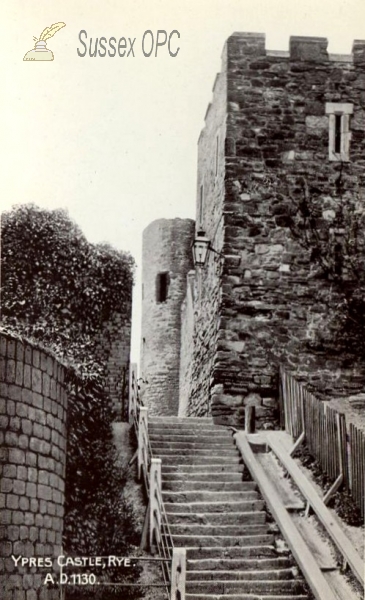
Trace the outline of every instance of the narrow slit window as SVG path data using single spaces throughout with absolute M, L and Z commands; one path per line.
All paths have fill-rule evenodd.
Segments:
M 335 114 L 335 153 L 341 153 L 341 132 L 342 126 L 341 128 L 342 122 L 342 115 L 340 114 Z
M 161 303 L 166 301 L 168 297 L 168 293 L 170 280 L 169 273 L 167 272 L 162 272 L 157 275 L 156 282 L 156 302 Z

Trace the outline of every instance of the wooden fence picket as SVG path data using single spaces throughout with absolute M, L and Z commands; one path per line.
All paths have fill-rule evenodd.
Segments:
M 364 517 L 365 506 L 365 433 L 350 423 L 347 428 L 345 415 L 327 405 L 319 400 L 291 375 L 290 375 L 281 367 L 280 372 L 281 413 L 286 431 L 296 440 L 305 430 L 305 443 L 309 452 L 318 462 L 323 470 L 333 482 L 343 473 L 343 485 L 349 491 Z

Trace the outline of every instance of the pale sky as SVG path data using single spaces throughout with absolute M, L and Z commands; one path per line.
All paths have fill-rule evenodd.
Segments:
M 1 211 L 19 203 L 32 202 L 47 208 L 66 208 L 91 242 L 106 241 L 121 249 L 130 251 L 138 265 L 134 304 L 132 357 L 138 361 L 140 326 L 140 276 L 142 230 L 156 218 L 195 217 L 196 169 L 197 144 L 216 73 L 220 70 L 220 58 L 225 39 L 235 31 L 266 32 L 266 47 L 275 50 L 288 50 L 289 35 L 323 36 L 329 38 L 329 52 L 351 54 L 353 39 L 365 39 L 365 0 L 202 0 L 198 1 L 82 0 L 1 0 L 0 16 L 2 80 L 0 90 L 2 156 L 0 165 Z M 80 30 L 85 30 L 89 38 L 136 38 L 134 49 L 135 57 L 79 57 L 76 49 L 85 50 L 79 41 Z M 156 57 L 143 57 L 141 41 L 145 30 L 179 31 L 180 39 L 174 38 L 174 51 L 177 42 L 181 49 L 175 58 L 170 57 L 165 46 Z M 23 55 L 34 46 L 33 36 L 38 37 L 44 28 L 58 21 L 67 23 L 46 45 L 56 55 L 53 62 L 23 62 Z

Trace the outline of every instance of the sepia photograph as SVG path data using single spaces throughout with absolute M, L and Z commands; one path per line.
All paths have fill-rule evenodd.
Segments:
M 0 599 L 5 600 L 360 600 L 364 599 L 365 469 L 365 4 L 360 0 L 181 0 L 103 0 L 38 0 L 3 0 L 0 10 L 2 45 L 1 125 L 0 470 Z

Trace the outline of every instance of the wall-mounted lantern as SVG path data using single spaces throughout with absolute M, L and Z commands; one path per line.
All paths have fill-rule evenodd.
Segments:
M 212 247 L 210 240 L 207 238 L 204 230 L 200 229 L 197 233 L 196 237 L 193 242 L 192 247 L 194 263 L 195 267 L 203 267 L 205 266 L 208 254 L 208 251 L 214 252 L 216 254 L 222 257 L 223 255 Z
M 200 229 L 197 233 L 192 245 L 193 258 L 195 267 L 204 267 L 207 257 L 210 246 L 210 241 L 206 236 L 204 230 Z

